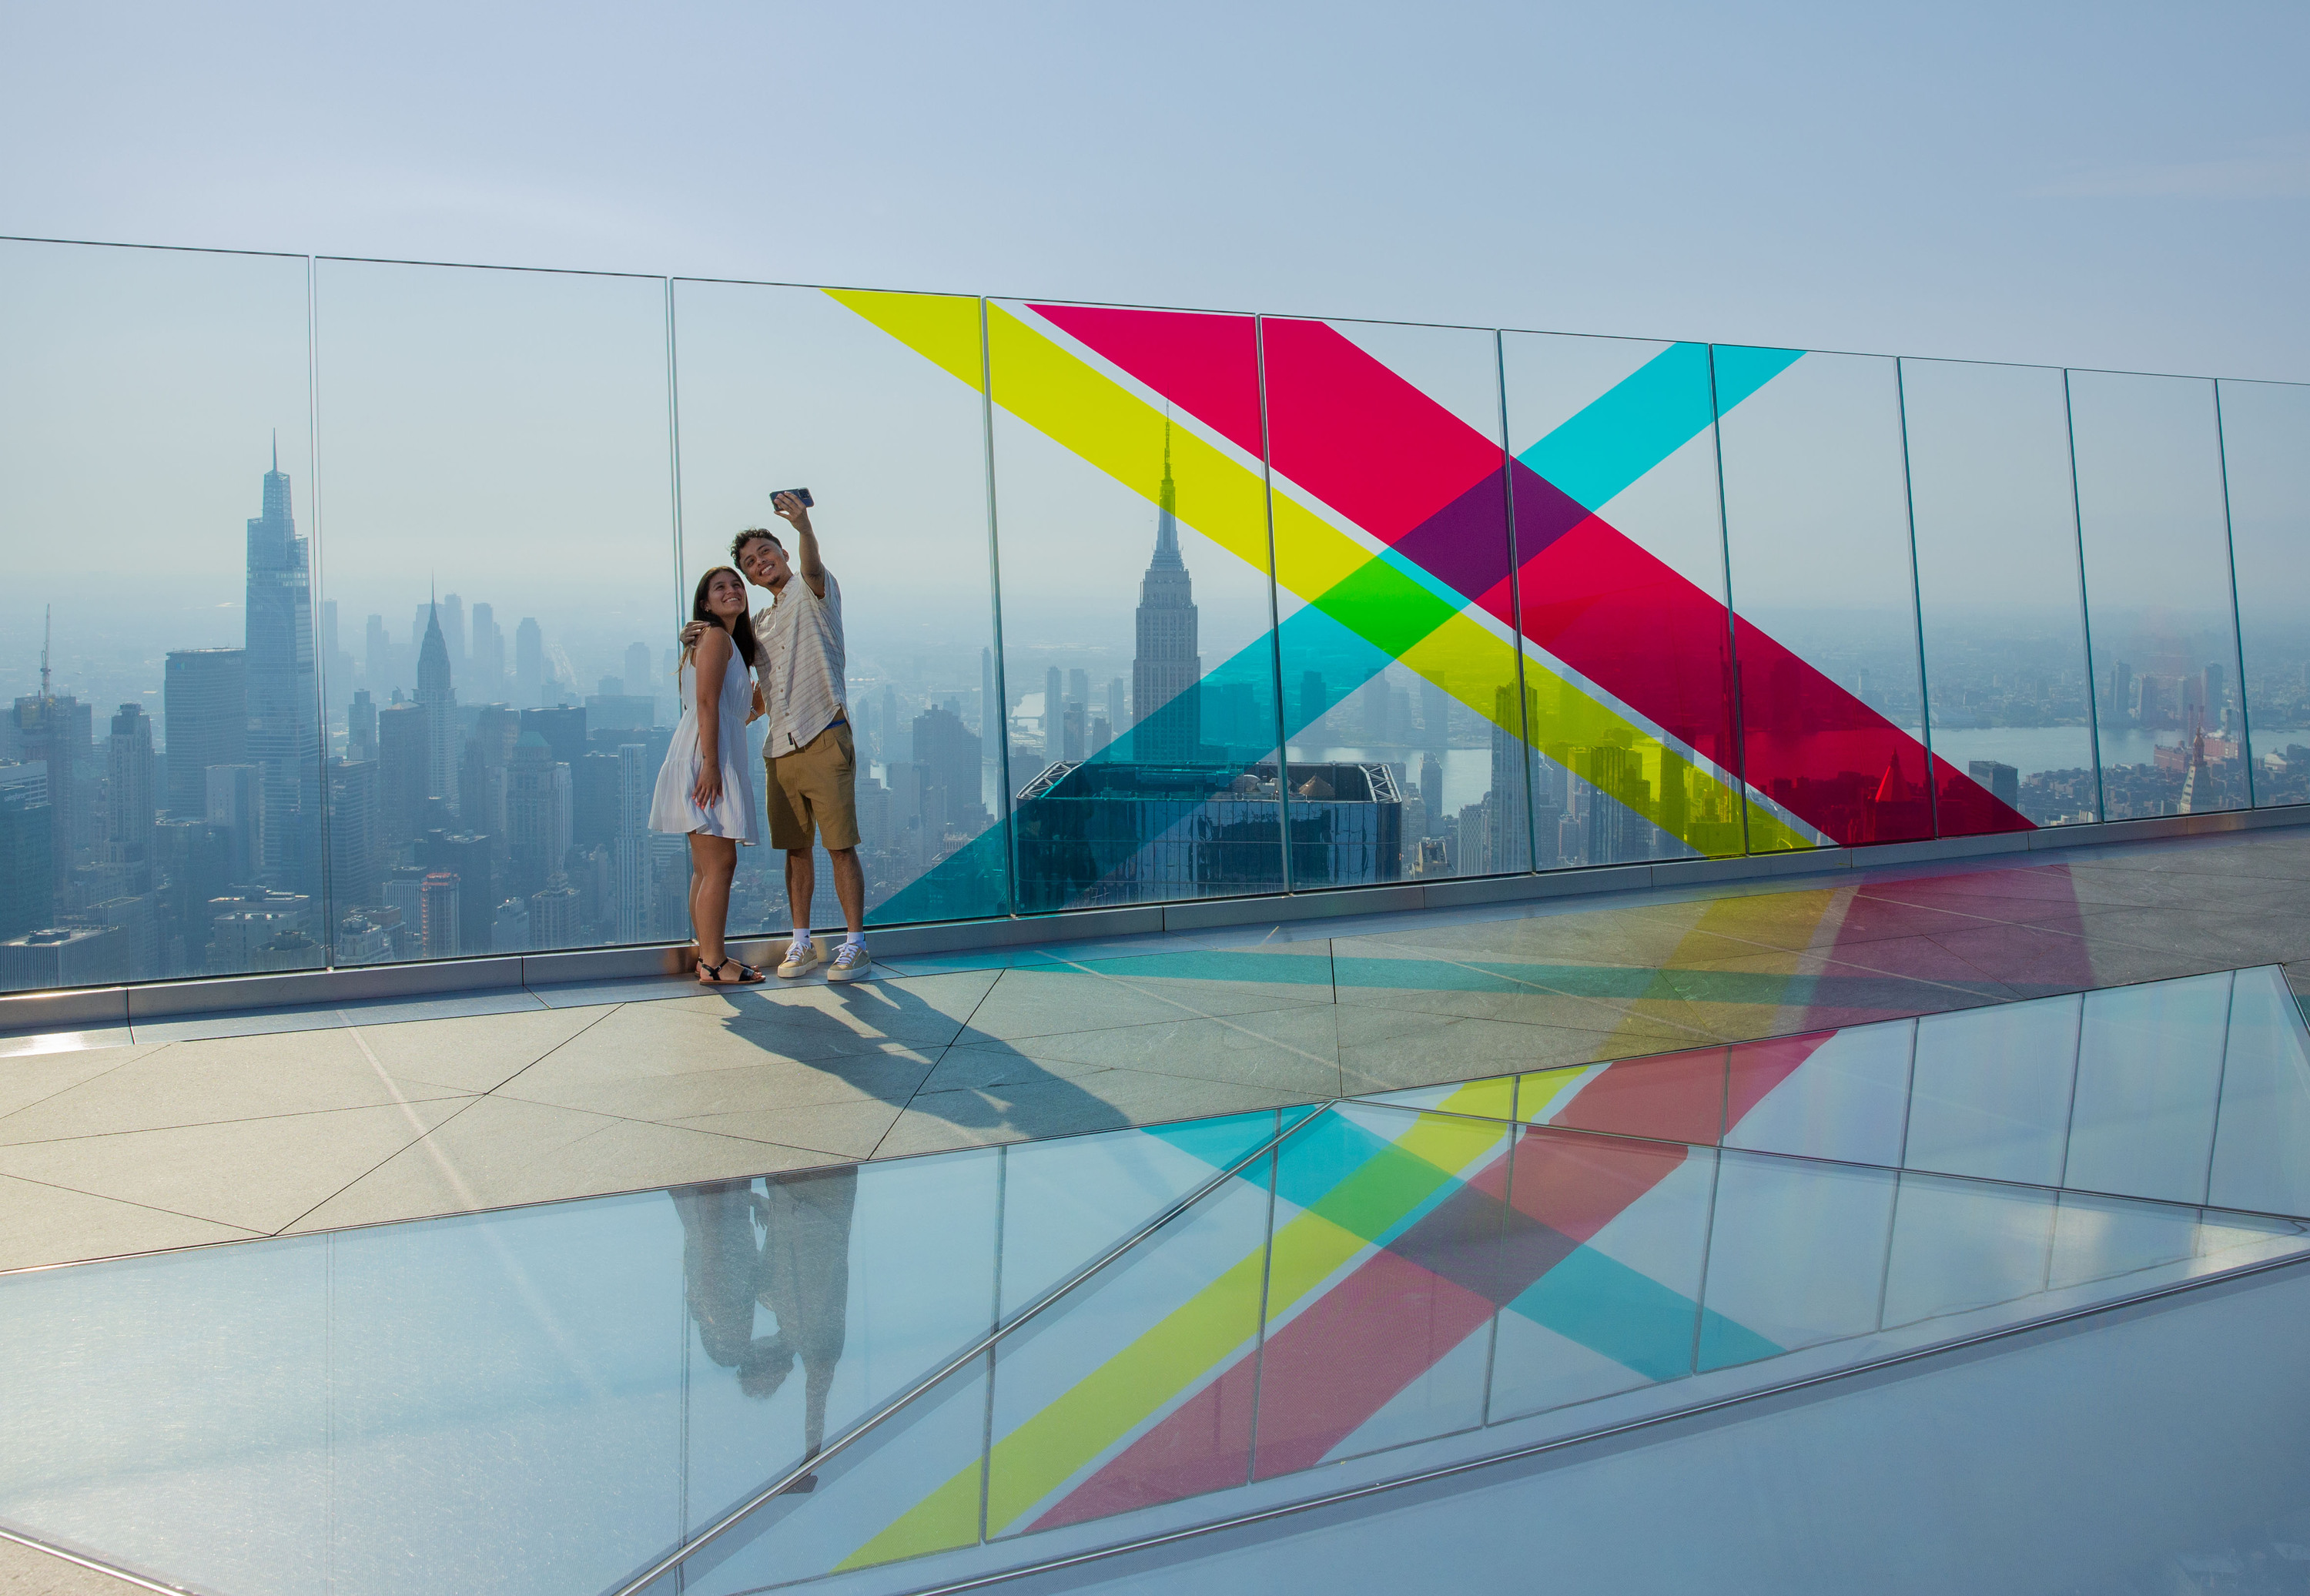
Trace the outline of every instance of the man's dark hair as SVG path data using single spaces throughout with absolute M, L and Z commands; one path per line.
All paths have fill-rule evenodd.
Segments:
M 764 527 L 753 527 L 743 530 L 736 535 L 732 544 L 730 557 L 734 562 L 742 560 L 743 549 L 750 542 L 759 538 L 768 540 L 782 550 L 783 546 L 782 541 L 772 532 Z

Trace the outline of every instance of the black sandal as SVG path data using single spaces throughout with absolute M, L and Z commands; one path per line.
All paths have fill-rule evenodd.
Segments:
M 765 979 L 760 969 L 725 957 L 724 960 L 709 966 L 701 960 L 697 965 L 699 984 L 716 985 L 760 984 Z M 741 973 L 734 982 L 721 979 L 721 972 L 734 964 Z

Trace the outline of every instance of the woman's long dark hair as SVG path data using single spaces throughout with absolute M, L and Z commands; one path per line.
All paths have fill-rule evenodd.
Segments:
M 726 572 L 740 581 L 742 594 L 744 591 L 744 577 L 732 567 L 711 568 L 700 578 L 693 595 L 692 619 L 718 628 L 722 623 L 708 606 L 708 590 L 714 576 Z M 751 622 L 751 611 L 742 611 L 731 631 L 742 659 L 750 669 L 757 664 L 759 650 Z M 685 655 L 694 653 L 694 647 Z

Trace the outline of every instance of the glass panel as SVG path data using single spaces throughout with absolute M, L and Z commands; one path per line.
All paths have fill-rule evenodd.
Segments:
M 844 1449 L 680 1565 L 679 1582 L 664 1578 L 649 1588 L 648 1596 L 734 1596 L 977 1543 L 980 1540 L 988 1363 L 983 1355 L 877 1424 L 860 1442 Z
M 1698 1363 L 1703 1369 L 1722 1367 L 1825 1341 L 1868 1333 L 1877 1328 L 1897 1177 L 1891 1171 L 1727 1151 L 1720 1167 L 1708 1245 L 1706 1320 L 1701 1335 Z
M 2200 379 L 2078 371 L 2069 376 L 2106 820 L 2240 808 L 2247 802 L 2237 725 L 2237 646 L 2213 385 Z
M 1509 1129 L 1502 1123 L 1343 1105 L 1282 1145 L 1278 1156 L 1276 1228 L 1263 1348 L 1259 1357 L 1256 1479 L 1480 1425 L 1495 1311 L 1518 1288 L 1501 1286 Z
M 1884 1289 L 1883 1324 L 1891 1328 L 2014 1300 L 2045 1289 L 2059 1194 L 1976 1181 L 1946 1179 L 1908 1172 L 1899 1178 Z
M 1871 357 L 1721 346 L 1714 350 L 1740 699 L 1750 805 L 1750 849 L 1760 852 L 1820 843 L 1849 845 L 1931 837 L 1932 820 L 1920 692 L 1920 664 L 1895 361 Z
M 313 572 L 307 270 L 303 258 L 9 242 L 0 248 L 0 539 L 7 547 L 7 596 L 0 607 L 7 707 L 0 733 L 0 991 L 307 967 L 323 962 L 326 929 Z M 90 579 L 97 550 L 107 566 L 166 576 L 104 592 Z
M 1911 1108 L 1904 1163 L 1910 1168 L 2051 1186 L 2061 1183 L 2078 1047 L 2080 1003 L 2075 996 L 1924 1017 L 1918 1020 Z
M 1515 1148 L 1510 1196 L 1509 1236 L 1492 1291 L 1506 1302 L 1498 1316 L 1489 1418 L 1498 1420 L 1689 1375 L 1701 1323 L 1698 1302 L 1716 1158 L 1715 1150 L 1528 1127 Z
M 664 1198 L 654 1194 L 596 1203 L 542 1206 L 422 1225 L 360 1228 L 333 1237 L 328 1285 L 329 1566 L 338 1584 L 377 1585 L 382 1569 L 415 1589 L 546 1593 L 602 1588 L 667 1549 L 681 1517 L 686 1369 L 680 1322 L 668 1314 L 682 1300 L 683 1237 Z M 686 1372 L 698 1382 L 707 1367 L 693 1358 Z
M 977 299 L 689 282 L 673 284 L 685 606 L 692 581 L 729 560 L 735 533 L 775 522 L 769 496 L 783 486 L 809 486 L 822 558 L 841 593 L 850 718 L 856 747 L 859 850 L 869 918 L 878 923 L 994 915 L 1008 907 L 998 740 L 988 733 L 994 672 L 979 310 Z M 734 930 L 790 927 L 780 853 L 767 846 L 742 850 L 729 924 Z M 823 927 L 843 920 L 821 842 L 809 921 Z M 759 758 L 762 722 L 751 738 Z
M 1737 1044 L 1732 1048 L 1726 1145 L 1766 1151 L 1890 1167 L 1898 1166 L 1906 1131 L 1915 1023 L 1907 1020 L 1855 1027 L 1811 1036 Z
M 2209 1201 L 2219 1207 L 2310 1217 L 2310 1030 L 2306 1030 L 2303 1013 L 2278 966 L 2236 972 L 2232 993 Z
M 985 1526 L 990 1537 L 1055 1527 L 1244 1482 L 1248 1471 L 1261 1290 L 1266 1270 L 1272 1162 L 1264 1158 L 1246 1178 L 1229 1182 L 999 1343 L 988 1434 L 992 1437 Z M 915 1520 L 936 1515 L 940 1496 L 899 1504 L 885 1536 L 905 1538 Z
M 1705 1144 L 1716 1142 L 1722 1131 L 1726 1075 L 1726 1049 L 1714 1047 L 1629 1059 L 1594 1065 L 1568 1065 L 1520 1076 L 1516 1112 L 1525 1122 L 1576 1130 L 1664 1138 Z
M 1259 443 L 1256 333 L 1251 317 L 989 301 L 987 305 L 1001 593 L 1019 908 L 1026 912 L 1281 890 L 1283 878 L 1269 541 Z
M 2121 1279 L 2124 1276 L 2186 1261 L 2197 1254 L 2202 1240 L 2196 1208 L 2119 1201 L 2064 1192 L 2059 1199 L 2047 1282 L 2049 1290 L 2095 1281 Z
M 673 631 L 689 604 L 673 567 L 664 284 L 653 279 L 323 260 L 316 265 L 317 341 L 326 394 L 331 550 L 325 585 L 348 640 L 358 620 L 364 643 L 352 671 L 329 678 L 331 733 L 337 964 L 688 938 L 686 843 L 647 828 L 650 796 L 679 712 Z
M 959 1158 L 882 1163 L 673 1189 L 668 1194 L 682 1220 L 685 1289 L 691 1335 L 685 1495 L 691 1529 L 722 1514 L 991 1331 L 994 1307 L 999 1153 L 988 1149 Z
M 1525 669 L 1533 719 L 1535 831 L 1541 865 L 1596 863 L 1692 854 L 1734 855 L 1743 847 L 1720 502 L 1706 345 L 1509 333 L 1502 337 Z
M 1278 1133 L 1278 1115 L 1268 1110 L 1168 1125 L 1020 1144 L 1004 1149 L 1000 1315 L 1005 1323 L 1080 1269 L 1240 1160 Z
M 2075 505 L 2062 372 L 2054 369 L 1906 360 L 1901 362 L 1920 602 L 1941 836 L 1967 835 L 2096 820 L 2097 811 Z
M 2310 386 L 2223 381 L 2218 386 L 2243 661 L 2243 679 L 2256 805 L 2310 802 L 2310 564 L 2304 556 L 2310 544 Z
M 206 1590 L 320 1596 L 327 1590 L 330 1476 L 328 1240 L 305 1237 L 291 1242 L 218 1248 L 0 1277 L 0 1342 L 9 1349 L 8 1401 L 0 1404 L 0 1520 L 11 1528 Z
M 1295 889 L 1527 870 L 1533 863 L 1524 795 L 1524 719 L 1510 613 L 1510 557 L 1496 337 L 1475 329 L 1267 318 L 1261 325 L 1275 534 L 1280 656 L 1291 771 L 1291 879 Z
M 2216 1106 L 2223 1068 L 2223 1035 L 2231 997 L 2232 976 L 2227 973 L 2086 993 L 2067 1161 L 2061 1183 L 2071 1188 L 2182 1203 L 2204 1201 L 2214 1141 Z

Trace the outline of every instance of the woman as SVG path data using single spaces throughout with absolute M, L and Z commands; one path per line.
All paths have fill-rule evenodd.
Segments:
M 764 980 L 761 971 L 726 957 L 725 924 L 738 845 L 756 843 L 755 804 L 748 768 L 745 727 L 752 717 L 753 685 L 751 671 L 758 657 L 743 580 L 736 570 L 723 566 L 706 572 L 694 593 L 692 619 L 708 624 L 683 655 L 683 709 L 656 785 L 649 822 L 652 830 L 688 835 L 693 865 L 690 905 L 697 947 L 698 980 L 704 984 L 754 984 Z

